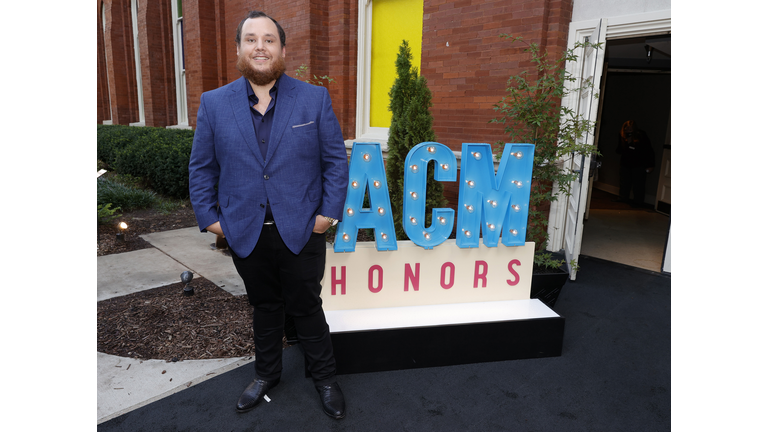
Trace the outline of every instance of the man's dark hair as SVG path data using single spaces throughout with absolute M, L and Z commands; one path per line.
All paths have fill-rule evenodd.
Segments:
M 281 44 L 281 48 L 285 46 L 286 38 L 285 33 L 283 29 L 279 23 L 273 18 L 261 11 L 250 11 L 246 18 L 241 21 L 238 26 L 235 40 L 238 47 L 239 47 L 241 40 L 241 34 L 242 28 L 246 20 L 250 19 L 263 17 L 271 19 L 275 24 L 278 30 Z

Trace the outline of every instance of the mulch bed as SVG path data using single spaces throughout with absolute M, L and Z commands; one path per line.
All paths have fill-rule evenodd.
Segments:
M 152 247 L 152 245 L 141 238 L 140 235 L 151 233 L 197 226 L 196 220 L 191 205 L 187 204 L 185 206 L 175 211 L 166 214 L 150 209 L 140 210 L 124 213 L 122 217 L 115 219 L 111 224 L 98 225 L 97 256 L 133 251 Z M 128 227 L 124 234 L 124 241 L 117 240 L 117 235 L 119 231 L 118 224 L 125 221 Z
M 251 307 L 246 296 L 234 296 L 204 278 L 196 278 L 188 285 L 194 289 L 194 295 L 188 296 L 183 295 L 184 284 L 180 282 L 166 286 L 101 301 L 97 305 L 97 350 L 103 353 L 140 359 L 158 359 L 175 362 L 185 360 L 242 357 L 254 354 Z
M 252 323 L 252 309 L 246 296 L 234 296 L 207 280 L 196 276 L 190 284 L 195 290 L 194 296 L 184 296 L 182 282 L 97 302 L 97 350 L 103 353 L 140 359 L 155 359 L 175 361 L 249 356 L 254 354 Z M 98 226 L 97 256 L 127 252 L 154 247 L 139 235 L 197 226 L 192 207 L 188 204 L 176 211 L 164 213 L 151 209 L 140 210 L 126 213 L 112 223 Z M 117 240 L 118 224 L 124 221 L 128 226 L 123 241 Z
M 193 296 L 183 296 L 183 286 L 182 282 L 97 302 L 98 352 L 131 358 L 176 361 L 249 356 L 254 354 L 252 323 L 252 309 L 245 295 L 234 296 L 206 279 L 196 276 L 190 284 L 196 290 Z M 150 209 L 125 213 L 110 224 L 98 226 L 97 256 L 101 256 L 154 247 L 139 236 L 143 234 L 198 226 L 191 205 L 187 205 L 175 211 L 167 214 Z M 118 224 L 123 221 L 128 225 L 123 241 L 117 240 Z M 358 241 L 371 241 L 372 237 L 362 229 L 358 237 Z M 290 346 L 284 337 L 284 347 Z

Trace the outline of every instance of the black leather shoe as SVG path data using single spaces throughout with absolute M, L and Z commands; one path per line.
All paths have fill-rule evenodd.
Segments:
M 323 407 L 323 411 L 329 416 L 335 419 L 342 419 L 345 415 L 345 403 L 343 394 L 337 382 L 331 383 L 333 384 L 322 386 L 316 386 L 316 389 L 320 396 Z
M 269 390 L 273 389 L 279 384 L 280 380 L 278 377 L 276 380 L 266 381 L 267 380 L 256 379 L 251 383 L 248 386 L 244 391 L 238 400 L 236 409 L 238 413 L 245 413 L 255 408 L 262 400 Z

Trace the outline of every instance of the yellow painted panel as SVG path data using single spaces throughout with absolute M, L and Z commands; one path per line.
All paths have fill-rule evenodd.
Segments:
M 412 54 L 412 65 L 419 69 L 421 56 L 423 17 L 423 0 L 373 0 L 372 23 L 371 76 L 370 127 L 389 127 L 391 122 L 391 113 L 389 109 L 389 91 L 394 83 L 396 75 L 395 63 L 400 46 L 403 40 L 407 40 Z

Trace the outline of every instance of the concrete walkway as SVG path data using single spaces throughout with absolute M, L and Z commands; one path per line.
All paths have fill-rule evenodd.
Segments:
M 135 251 L 98 257 L 97 272 L 97 301 L 180 282 L 181 273 L 188 270 L 193 272 L 195 278 L 202 277 L 234 295 L 245 294 L 244 286 L 232 263 L 231 258 L 214 247 L 215 236 L 211 234 L 202 234 L 196 226 L 182 229 L 149 234 L 140 236 L 154 247 Z M 98 384 L 97 409 L 97 424 L 101 423 L 187 388 L 252 361 L 252 357 L 215 359 L 211 360 L 190 360 L 173 363 L 160 360 L 140 360 L 97 353 Z

